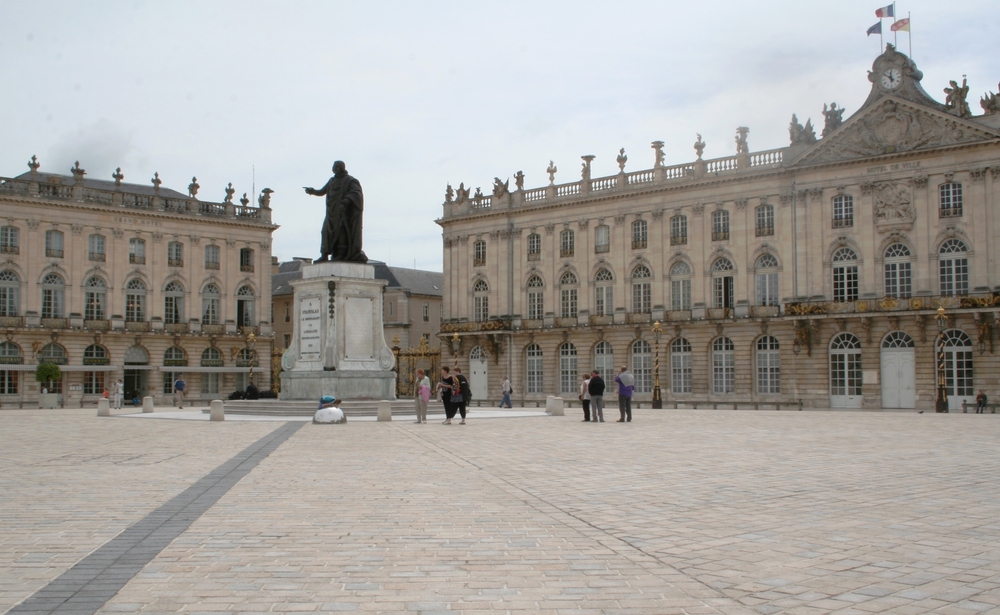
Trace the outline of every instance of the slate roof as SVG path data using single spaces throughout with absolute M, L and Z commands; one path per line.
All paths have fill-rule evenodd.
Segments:
M 74 186 L 74 177 L 59 174 L 39 172 L 34 178 L 30 172 L 26 172 L 13 179 L 31 181 L 36 178 L 41 183 L 59 183 L 66 186 Z M 156 194 L 152 184 L 147 185 L 123 183 L 117 189 L 124 193 L 152 196 Z M 115 182 L 110 180 L 90 179 L 85 176 L 83 182 L 83 187 L 97 190 L 112 191 L 116 190 Z M 185 193 L 181 193 L 171 189 L 161 186 L 158 195 L 164 198 L 188 199 L 190 197 Z M 51 181 L 55 178 L 59 181 Z
M 437 272 L 395 267 L 389 267 L 383 262 L 371 260 L 368 262 L 375 267 L 375 278 L 388 281 L 388 288 L 396 288 L 407 290 L 416 295 L 435 296 L 442 297 L 443 273 Z M 300 259 L 280 263 L 278 273 L 272 275 L 272 297 L 293 295 L 293 289 L 290 282 L 302 278 L 302 266 L 309 263 Z

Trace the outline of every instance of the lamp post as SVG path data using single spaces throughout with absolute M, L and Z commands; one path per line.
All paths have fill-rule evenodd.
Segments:
M 654 380 L 653 387 L 652 408 L 657 409 L 662 409 L 662 403 L 661 390 L 659 378 L 659 342 L 663 331 L 660 322 L 656 321 L 653 326 L 652 331 L 654 338 L 655 349 L 654 362 Z
M 935 407 L 937 413 L 949 413 L 945 377 L 945 354 L 944 347 L 945 335 L 948 319 L 943 306 L 938 308 L 936 317 L 935 317 L 939 333 L 936 342 L 937 347 L 936 362 L 938 381 L 937 395 Z
M 461 340 L 459 335 L 456 331 L 452 336 L 451 341 L 453 355 L 457 355 L 459 353 L 461 345 Z

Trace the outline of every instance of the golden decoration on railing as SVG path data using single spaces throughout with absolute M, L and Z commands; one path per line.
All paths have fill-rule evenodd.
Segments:
M 880 310 L 891 310 L 897 307 L 900 303 L 895 297 L 891 296 L 886 296 L 878 303 Z

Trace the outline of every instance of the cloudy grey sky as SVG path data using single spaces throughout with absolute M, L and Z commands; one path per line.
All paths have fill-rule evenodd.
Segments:
M 38 154 L 44 171 L 66 173 L 77 159 L 92 177 L 107 178 L 120 165 L 128 182 L 145 183 L 158 171 L 166 186 L 184 192 L 193 174 L 198 177 L 203 199 L 221 201 L 228 181 L 241 193 L 251 191 L 255 168 L 257 189 L 270 186 L 277 224 L 273 253 L 281 258 L 317 256 L 323 199 L 304 195 L 301 186 L 322 186 L 335 159 L 343 159 L 366 191 L 365 250 L 369 256 L 395 265 L 440 270 L 442 258 L 439 218 L 446 183 L 490 190 L 492 179 L 524 170 L 527 188 L 547 184 L 544 170 L 551 158 L 560 169 L 556 182 L 579 180 L 580 154 L 595 154 L 594 177 L 614 174 L 618 149 L 626 148 L 630 171 L 652 167 L 651 140 L 664 140 L 667 165 L 693 160 L 696 132 L 707 142 L 706 159 L 734 154 L 734 128 L 748 125 L 751 151 L 787 146 L 790 114 L 822 124 L 822 104 L 837 101 L 851 115 L 868 95 L 867 71 L 879 50 L 878 36 L 866 37 L 879 1 L 601 2 L 382 2 L 138 1 L 64 2 L 5 0 L 0 3 L 0 177 L 21 174 L 32 154 Z M 897 16 L 912 12 L 914 58 L 924 73 L 924 89 L 941 101 L 947 81 L 968 74 L 971 106 L 979 114 L 978 98 L 1000 82 L 1000 4 L 994 0 L 898 2 Z M 908 52 L 904 34 L 899 49 Z

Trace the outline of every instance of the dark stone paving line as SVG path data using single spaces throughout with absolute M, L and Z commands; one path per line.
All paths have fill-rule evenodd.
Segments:
M 7 615 L 38 615 L 58 613 L 64 615 L 91 615 L 100 609 L 157 555 L 264 459 L 306 423 L 300 422 L 285 424 L 257 441 L 105 544 L 9 611 Z

